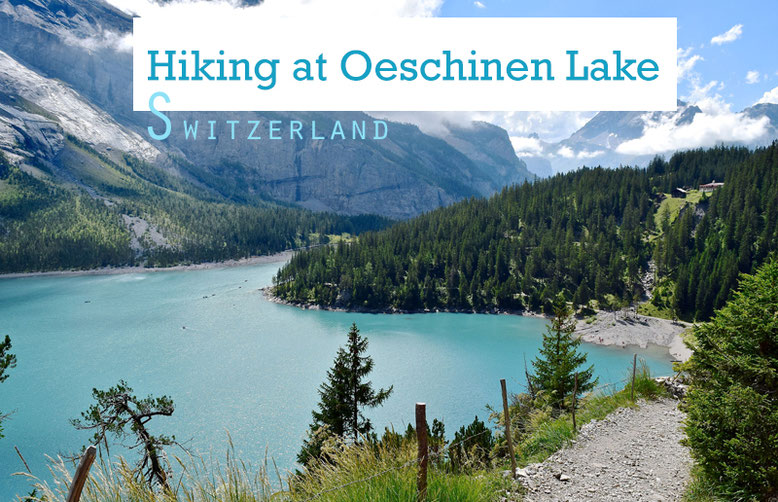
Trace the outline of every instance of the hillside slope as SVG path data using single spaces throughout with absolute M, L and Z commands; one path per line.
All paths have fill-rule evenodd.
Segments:
M 744 148 L 719 148 L 678 153 L 667 161 L 656 159 L 648 168 L 584 169 L 535 183 L 508 188 L 488 200 L 470 200 L 430 213 L 380 232 L 365 234 L 357 243 L 299 253 L 276 277 L 275 295 L 289 302 L 362 309 L 497 311 L 546 310 L 546 303 L 560 291 L 577 305 L 618 307 L 641 299 L 647 292 L 644 284 L 652 259 L 658 267 L 658 279 L 670 281 L 671 296 L 668 300 L 676 314 L 687 319 L 704 319 L 725 302 L 740 272 L 749 272 L 778 247 L 778 144 L 752 152 Z M 725 186 L 700 202 L 700 211 L 685 211 L 676 221 L 656 227 L 656 209 L 673 187 L 704 184 L 712 179 L 724 180 Z

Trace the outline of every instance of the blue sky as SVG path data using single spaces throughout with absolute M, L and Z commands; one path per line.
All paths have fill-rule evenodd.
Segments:
M 445 0 L 437 13 L 442 16 L 481 16 L 500 17 L 507 16 L 540 17 L 544 16 L 599 17 L 676 17 L 678 21 L 678 45 L 680 49 L 691 49 L 687 57 L 699 56 L 692 68 L 699 74 L 700 84 L 716 81 L 721 87 L 717 92 L 738 111 L 761 99 L 764 93 L 778 86 L 778 0 L 743 1 L 657 0 L 652 1 L 606 0 L 544 0 L 534 1 L 494 0 Z M 713 45 L 710 39 L 727 31 L 741 24 L 740 35 L 732 41 Z M 692 82 L 686 79 L 679 82 L 679 96 L 688 95 L 692 90 Z M 751 74 L 751 83 L 747 80 L 749 72 L 757 72 Z
M 625 154 L 646 155 L 666 153 L 682 148 L 709 147 L 720 143 L 763 144 L 773 139 L 768 120 L 753 118 L 738 112 L 760 101 L 778 104 L 778 0 L 742 0 L 733 2 L 692 0 L 535 0 L 531 2 L 524 0 L 265 0 L 257 7 L 271 15 L 354 16 L 380 20 L 387 16 L 524 17 L 676 17 L 678 21 L 679 98 L 698 106 L 702 111 L 691 124 L 677 124 L 672 114 L 657 121 L 645 114 L 643 137 L 619 146 Z M 534 112 L 516 111 L 494 112 L 383 112 L 366 110 L 374 115 L 416 124 L 426 132 L 445 135 L 448 123 L 469 124 L 474 120 L 491 121 L 507 130 L 520 157 L 544 150 L 544 155 L 592 160 L 597 152 L 549 152 L 539 141 L 553 143 L 568 137 L 598 112 Z M 164 4 L 151 0 L 107 0 L 125 11 L 141 15 L 151 14 L 154 10 L 181 7 L 188 9 L 206 5 L 235 10 L 245 8 L 239 0 L 180 0 Z

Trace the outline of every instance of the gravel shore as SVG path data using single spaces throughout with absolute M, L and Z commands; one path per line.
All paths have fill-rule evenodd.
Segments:
M 581 320 L 577 323 L 576 332 L 584 341 L 604 345 L 612 345 L 623 347 L 630 345 L 636 345 L 645 348 L 650 344 L 667 347 L 674 358 L 683 361 L 687 360 L 691 355 L 691 350 L 684 345 L 681 334 L 692 325 L 686 323 L 645 316 L 630 312 L 625 313 L 621 311 L 611 312 L 602 311 L 597 313 L 596 317 L 593 321 Z

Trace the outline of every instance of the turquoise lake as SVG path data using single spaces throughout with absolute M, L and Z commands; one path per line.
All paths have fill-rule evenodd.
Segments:
M 0 335 L 10 334 L 19 364 L 0 387 L 0 411 L 13 414 L 4 424 L 6 438 L 0 440 L 0 500 L 30 491 L 27 479 L 10 475 L 25 469 L 13 447 L 18 446 L 36 476 L 48 479 L 45 456 L 76 451 L 89 440 L 90 433 L 76 430 L 68 422 L 91 404 L 91 388 L 108 388 L 124 378 L 139 394 L 171 395 L 176 404 L 174 416 L 151 421 L 151 430 L 175 435 L 192 450 L 222 456 L 227 448 L 227 430 L 240 456 L 258 465 L 268 451 L 281 469 L 291 469 L 318 399 L 317 389 L 353 321 L 368 338 L 376 366 L 371 378 L 377 388 L 394 384 L 394 392 L 384 406 L 368 413 L 378 431 L 388 425 L 403 429 L 413 417 L 414 402 L 427 402 L 428 419 L 443 418 L 449 439 L 462 424 L 489 416 L 484 405 L 500 403 L 499 378 L 508 378 L 509 391 L 523 390 L 524 356 L 529 363 L 536 353 L 547 321 L 534 317 L 442 313 L 399 315 L 346 313 L 298 309 L 266 301 L 259 288 L 268 285 L 279 263 L 221 269 L 79 276 L 0 279 Z M 583 344 L 603 384 L 625 378 L 636 350 L 657 375 L 671 373 L 671 359 L 665 348 L 622 349 Z

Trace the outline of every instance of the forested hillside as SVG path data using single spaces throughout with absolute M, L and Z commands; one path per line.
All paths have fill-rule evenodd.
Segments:
M 657 244 L 655 252 L 660 273 L 675 279 L 673 301 L 675 310 L 698 319 L 709 319 L 715 310 L 723 307 L 737 283 L 739 273 L 750 273 L 778 248 L 778 146 L 774 143 L 771 147 L 757 151 L 716 179 L 726 179 L 724 186 L 716 190 L 711 198 L 698 205 L 698 211 L 684 211 Z
M 286 301 L 352 308 L 417 310 L 438 309 L 487 311 L 496 310 L 547 310 L 546 302 L 562 291 L 575 305 L 620 306 L 640 299 L 645 294 L 643 281 L 649 273 L 652 258 L 657 262 L 659 279 L 670 285 L 671 297 L 666 299 L 681 318 L 706 318 L 726 301 L 739 272 L 749 272 L 778 246 L 776 223 L 778 196 L 778 145 L 751 152 L 744 148 L 719 148 L 678 153 L 668 160 L 657 159 L 647 168 L 587 168 L 530 184 L 510 187 L 488 200 L 474 199 L 432 212 L 377 233 L 366 233 L 356 242 L 299 253 L 275 278 L 275 294 Z M 714 179 L 725 182 L 724 188 L 685 206 L 675 218 L 668 214 L 657 226 L 656 215 L 665 193 L 682 186 L 695 187 Z
M 370 216 L 347 217 L 289 207 L 258 199 L 248 204 L 238 204 L 126 155 L 123 163 L 115 162 L 70 137 L 65 151 L 70 157 L 69 183 L 64 184 L 45 163 L 27 167 L 27 172 L 9 162 L 0 150 L 0 272 L 14 272 L 131 265 L 165 265 L 245 257 L 326 242 L 328 234 L 356 234 L 366 229 L 376 229 L 386 225 L 385 218 Z

